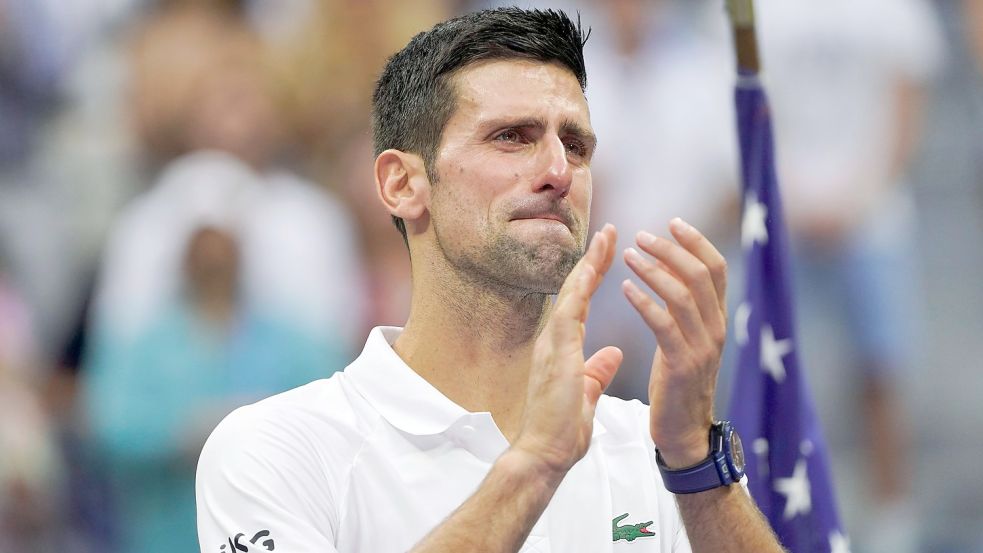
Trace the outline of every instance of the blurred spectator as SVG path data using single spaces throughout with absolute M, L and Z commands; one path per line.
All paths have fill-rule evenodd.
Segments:
M 449 11 L 450 0 L 410 0 L 398 2 L 383 0 L 319 0 L 311 7 L 305 24 L 288 36 L 283 33 L 270 50 L 279 76 L 284 82 L 289 115 L 294 127 L 298 129 L 312 172 L 320 180 L 337 183 L 351 140 L 369 136 L 370 104 L 374 82 L 385 60 L 405 44 L 413 35 L 445 18 Z M 363 184 L 371 187 L 372 180 Z
M 173 286 L 176 251 L 170 217 L 180 217 L 182 202 L 190 196 L 215 193 L 194 190 L 211 186 L 207 168 L 197 173 L 194 166 L 236 166 L 234 158 L 248 165 L 226 171 L 227 178 L 251 183 L 252 212 L 243 223 L 244 293 L 259 306 L 299 325 L 317 339 L 355 349 L 364 315 L 358 251 L 354 228 L 345 208 L 307 181 L 279 167 L 292 142 L 266 63 L 263 45 L 242 14 L 225 3 L 170 2 L 144 22 L 133 44 L 133 109 L 138 128 L 152 160 L 165 165 L 172 156 L 198 150 L 222 151 L 232 156 L 205 155 L 191 156 L 186 163 L 162 178 L 159 186 L 124 212 L 108 246 L 105 268 L 96 298 L 96 316 L 118 328 L 137 328 Z M 146 209 L 161 216 L 154 223 L 142 214 Z
M 587 90 L 593 126 L 600 142 L 592 163 L 594 190 L 592 221 L 596 227 L 610 221 L 619 227 L 619 249 L 631 246 L 639 229 L 665 235 L 670 218 L 680 216 L 713 238 L 722 251 L 726 249 L 736 224 L 737 167 L 732 104 L 732 73 L 727 52 L 699 32 L 700 14 L 691 12 L 686 4 L 665 0 L 618 0 L 581 6 L 601 12 L 584 14 L 592 29 L 589 46 L 585 52 L 589 81 Z M 617 344 L 624 352 L 626 358 L 609 392 L 627 398 L 647 399 L 649 370 L 656 343 L 621 292 L 621 281 L 634 276 L 624 263 L 615 263 L 592 304 L 588 349 Z
M 365 329 L 366 333 L 372 325 L 402 325 L 408 317 L 410 304 L 411 278 L 407 247 L 392 222 L 391 216 L 378 199 L 373 176 L 374 159 L 371 140 L 366 136 L 352 140 L 342 157 L 340 184 L 341 190 L 358 223 L 362 245 L 361 250 L 365 267 L 364 285 L 366 290 L 366 320 L 370 323 Z
M 48 203 L 36 172 L 35 155 L 41 143 L 47 125 L 61 104 L 63 80 L 72 60 L 77 33 L 64 22 L 58 3 L 45 0 L 1 0 L 0 5 L 0 245 L 8 254 L 8 276 L 32 311 L 41 354 L 51 353 L 51 342 L 62 337 L 60 306 L 71 296 L 63 292 L 70 279 L 53 268 L 52 260 L 65 254 L 64 231 L 53 216 L 55 212 Z
M 61 459 L 54 437 L 50 418 L 39 394 L 41 376 L 38 371 L 39 356 L 29 309 L 4 277 L 2 261 L 0 257 L 0 452 L 0 534 L 0 551 L 9 552 L 57 550 L 60 533 L 60 487 L 63 475 Z
M 243 261 L 242 291 L 252 304 L 293 323 L 312 338 L 335 350 L 351 351 L 362 317 L 362 296 L 353 234 L 343 207 L 301 180 L 284 172 L 256 173 L 233 157 L 217 152 L 199 152 L 174 161 L 163 173 L 157 185 L 123 212 L 109 240 L 95 300 L 94 323 L 101 333 L 107 332 L 130 336 L 141 331 L 177 292 L 180 258 L 184 242 L 203 217 L 207 217 L 220 205 L 236 206 L 241 210 L 240 237 Z
M 215 424 L 233 408 L 322 377 L 343 366 L 346 353 L 326 350 L 289 325 L 248 305 L 241 294 L 240 244 L 236 234 L 236 212 L 229 216 L 208 218 L 189 236 L 183 257 L 183 279 L 180 297 L 131 341 L 99 334 L 86 375 L 86 403 L 95 440 L 110 463 L 120 518 L 121 551 L 164 552 L 196 550 L 194 499 L 194 471 L 200 447 Z
M 964 0 L 966 19 L 969 31 L 968 36 L 971 49 L 975 56 L 979 72 L 983 75 L 983 3 L 978 0 Z
M 979 0 L 964 0 L 964 8 L 966 24 L 966 41 L 975 62 L 976 71 L 975 78 L 970 86 L 971 99 L 977 122 L 983 119 L 983 3 Z M 983 202 L 983 145 L 978 141 L 972 146 L 975 157 L 975 177 L 977 188 L 980 193 L 979 197 Z
M 857 366 L 860 412 L 868 447 L 871 507 L 856 534 L 861 552 L 913 552 L 918 546 L 917 514 L 909 496 L 910 471 L 907 427 L 898 389 L 900 373 L 920 350 L 912 324 L 918 319 L 918 291 L 911 248 L 915 238 L 915 212 L 905 175 L 919 137 L 919 119 L 926 84 L 938 68 L 942 51 L 940 30 L 930 4 L 922 0 L 830 0 L 819 3 L 803 0 L 759 0 L 758 4 L 765 73 L 776 124 L 779 170 L 785 197 L 785 206 L 797 256 L 798 280 L 807 348 L 815 308 L 836 306 L 848 330 L 852 359 Z M 811 361 L 806 364 L 814 371 L 827 372 Z
M 40 1 L 6 0 L 0 2 L 0 121 L 4 121 L 0 128 L 0 187 L 20 183 L 8 181 L 5 177 L 27 165 L 44 120 L 54 106 L 58 96 L 60 82 L 66 66 L 68 55 L 49 3 Z
M 294 13 L 303 13 L 307 17 L 298 25 L 298 17 L 274 18 L 263 26 L 277 75 L 284 83 L 280 90 L 287 103 L 290 125 L 299 135 L 303 162 L 311 173 L 337 190 L 351 210 L 360 238 L 358 249 L 364 264 L 365 320 L 374 324 L 399 323 L 408 314 L 409 268 L 406 249 L 389 216 L 376 199 L 369 128 L 371 91 L 378 72 L 386 58 L 405 44 L 412 35 L 446 17 L 453 3 L 446 0 L 414 0 L 405 2 L 325 0 L 312 3 L 296 0 Z M 272 3 L 260 1 L 252 11 L 254 16 L 267 10 Z
M 130 110 L 138 138 L 149 157 L 152 166 L 159 166 L 178 156 L 205 146 L 202 142 L 213 141 L 208 147 L 223 149 L 261 167 L 270 162 L 276 154 L 279 120 L 274 114 L 275 106 L 261 42 L 234 2 L 171 1 L 162 2 L 135 29 L 130 45 Z

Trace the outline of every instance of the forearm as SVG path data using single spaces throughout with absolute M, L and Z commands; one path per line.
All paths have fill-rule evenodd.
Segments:
M 413 553 L 454 551 L 493 552 L 517 552 L 551 499 L 563 476 L 543 467 L 521 451 L 509 450 L 498 459 L 476 492 L 455 511 L 412 549 Z
M 742 553 L 746 552 L 765 553 L 785 553 L 783 549 L 766 521 L 744 488 L 736 484 L 698 493 L 677 495 L 676 499 L 694 553 Z

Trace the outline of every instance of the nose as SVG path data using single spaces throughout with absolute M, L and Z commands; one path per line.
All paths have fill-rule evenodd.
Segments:
M 554 136 L 544 142 L 544 147 L 541 152 L 541 162 L 544 168 L 536 185 L 536 192 L 549 192 L 559 197 L 564 197 L 569 193 L 573 179 L 573 169 L 568 158 L 566 148 L 559 136 Z

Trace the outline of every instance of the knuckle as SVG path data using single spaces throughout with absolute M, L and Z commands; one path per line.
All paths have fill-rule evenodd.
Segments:
M 721 257 L 712 261 L 711 262 L 710 269 L 712 273 L 718 275 L 722 277 L 726 277 L 728 272 L 728 265 L 727 260 Z
M 726 330 L 722 327 L 714 327 L 710 332 L 710 336 L 712 340 L 713 344 L 718 350 L 722 349 L 725 344 L 726 340 Z
M 718 323 L 713 326 L 714 332 L 714 338 L 722 344 L 726 341 L 727 333 L 727 328 L 726 321 L 721 318 Z
M 653 330 L 661 334 L 674 338 L 673 334 L 675 333 L 676 328 L 675 321 L 668 314 L 663 311 L 659 311 L 653 322 Z
M 689 280 L 694 283 L 710 281 L 712 277 L 711 271 L 709 267 L 703 263 L 699 263 L 689 270 L 688 275 Z
M 693 300 L 693 296 L 689 289 L 682 286 L 675 286 L 666 291 L 666 299 L 672 303 L 672 304 L 681 306 L 690 304 Z

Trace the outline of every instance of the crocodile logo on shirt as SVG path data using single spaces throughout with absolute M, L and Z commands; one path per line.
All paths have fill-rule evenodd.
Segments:
M 618 526 L 618 523 L 628 517 L 630 513 L 626 513 L 614 518 L 612 522 L 613 541 L 616 542 L 622 539 L 631 542 L 637 538 L 650 537 L 654 537 L 656 534 L 647 528 L 655 521 L 648 521 L 643 523 L 633 524 L 627 524 L 623 526 Z

